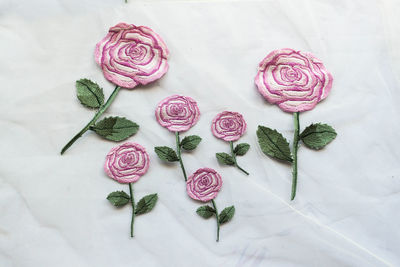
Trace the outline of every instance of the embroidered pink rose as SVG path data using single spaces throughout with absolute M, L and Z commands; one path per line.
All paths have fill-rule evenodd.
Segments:
M 287 112 L 300 112 L 313 109 L 317 103 L 327 97 L 331 89 L 332 85 L 333 77 L 327 70 L 321 61 L 311 54 L 287 48 L 275 50 L 270 53 L 260 62 L 258 72 L 255 78 L 255 82 L 260 93 L 272 104 L 277 104 L 283 110 Z
M 133 88 L 139 84 L 145 85 L 162 77 L 167 72 L 168 68 L 167 60 L 169 53 L 168 49 L 161 37 L 150 28 L 143 26 L 136 26 L 132 24 L 120 23 L 115 26 L 110 28 L 108 34 L 96 45 L 95 54 L 95 59 L 102 69 L 104 75 L 108 80 L 117 85 L 126 88 Z
M 198 200 L 203 202 L 207 202 L 214 199 L 216 197 L 222 186 L 222 181 L 221 177 L 214 169 L 208 168 L 200 168 L 188 178 L 187 183 L 187 187 L 186 187 L 188 195 L 193 199 Z
M 211 129 L 214 136 L 218 138 L 228 142 L 232 141 L 236 141 L 243 135 L 245 131 L 247 126 L 245 120 L 241 114 L 236 112 L 225 111 L 220 113 L 213 119 Z
M 136 143 L 127 142 L 119 146 L 112 148 L 106 157 L 106 161 L 104 167 L 105 171 L 109 177 L 121 183 L 132 183 L 137 181 L 140 177 L 146 173 L 149 167 L 149 156 L 146 151 L 144 147 Z
M 212 121 L 211 130 L 214 136 L 230 143 L 231 154 L 223 153 L 216 153 L 216 158 L 220 164 L 231 165 L 236 167 L 240 170 L 247 175 L 249 175 L 249 173 L 238 165 L 237 156 L 242 156 L 246 154 L 250 147 L 250 145 L 246 143 L 239 144 L 234 148 L 233 142 L 239 140 L 246 130 L 247 125 L 243 117 L 240 113 L 228 111 L 225 111 L 218 114 Z
M 183 132 L 188 130 L 197 123 L 200 115 L 199 109 L 195 100 L 190 97 L 178 95 L 173 95 L 162 100 L 158 105 L 156 109 L 155 114 L 157 120 L 161 126 L 166 127 L 169 131 L 174 132 Z

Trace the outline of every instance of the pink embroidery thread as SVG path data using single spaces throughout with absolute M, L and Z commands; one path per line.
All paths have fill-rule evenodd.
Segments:
M 143 26 L 136 26 L 132 24 L 120 23 L 115 26 L 110 28 L 108 34 L 96 45 L 95 54 L 95 59 L 102 69 L 105 77 L 110 81 L 115 84 L 125 88 L 133 88 L 139 84 L 145 85 L 162 77 L 167 72 L 168 68 L 167 60 L 169 53 L 168 49 L 161 37 L 150 28 Z
M 110 152 L 107 154 L 106 159 L 104 166 L 105 171 L 109 177 L 121 183 L 132 183 L 138 181 L 140 177 L 144 175 L 148 171 L 149 165 L 149 156 L 146 151 L 144 147 L 136 143 L 127 142 L 119 146 L 112 148 Z
M 322 62 L 310 53 L 307 53 L 287 48 L 272 51 L 260 62 L 258 72 L 255 78 L 255 82 L 259 91 L 267 101 L 272 104 L 276 104 L 283 110 L 287 112 L 301 112 L 313 109 L 317 103 L 327 97 L 332 87 L 332 76 L 326 69 Z
M 233 141 L 237 141 L 244 133 L 246 129 L 247 125 L 243 117 L 240 113 L 228 111 L 225 111 L 220 113 L 213 119 L 211 129 L 214 136 L 218 138 L 228 142 Z
M 160 125 L 167 128 L 170 132 L 183 132 L 188 130 L 197 123 L 200 115 L 199 109 L 195 100 L 190 97 L 179 95 L 172 95 L 162 100 L 157 106 L 155 113 L 156 118 Z
M 186 187 L 188 195 L 193 199 L 198 200 L 203 202 L 207 202 L 215 198 L 220 190 L 222 186 L 222 181 L 221 177 L 214 169 L 208 168 L 200 168 L 188 178 Z

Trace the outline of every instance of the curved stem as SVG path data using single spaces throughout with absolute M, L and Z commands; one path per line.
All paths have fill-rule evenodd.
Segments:
M 299 119 L 299 112 L 295 112 L 297 113 L 294 113 L 294 131 L 293 150 L 293 154 L 292 173 L 293 177 L 292 178 L 292 183 L 291 200 L 295 199 L 296 194 L 297 182 L 297 154 L 299 138 L 299 130 L 300 126 Z
M 180 141 L 179 132 L 175 132 L 176 138 L 176 144 L 178 157 L 180 164 L 184 177 L 185 181 L 187 181 L 187 176 L 184 165 L 182 160 L 181 153 L 181 148 Z
M 215 212 L 217 224 L 217 238 L 216 240 L 218 243 L 219 239 L 220 228 L 219 217 L 217 207 L 215 202 L 213 198 L 212 201 L 212 202 Z
M 102 105 L 93 118 L 83 129 L 79 132 L 63 147 L 61 151 L 61 155 L 63 155 L 68 148 L 87 131 L 89 130 L 91 126 L 93 126 L 100 116 L 106 111 L 113 101 L 121 88 L 122 87 L 117 86 L 116 87 L 108 99 L 105 104 Z
M 237 162 L 236 156 L 234 152 L 233 143 L 232 141 L 228 142 L 230 143 L 231 155 L 234 160 L 234 163 L 236 167 L 247 175 L 249 175 L 249 173 L 239 166 Z
M 131 183 L 129 183 L 130 196 L 131 200 L 132 210 L 131 229 L 131 237 L 134 237 L 134 226 L 135 210 L 135 206 L 133 190 L 133 184 Z

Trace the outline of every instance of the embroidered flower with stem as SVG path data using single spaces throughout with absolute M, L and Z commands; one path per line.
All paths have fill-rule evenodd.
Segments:
M 213 119 L 211 129 L 214 136 L 225 141 L 229 142 L 230 146 L 231 154 L 223 153 L 216 153 L 217 160 L 222 164 L 231 165 L 235 166 L 240 170 L 247 175 L 249 175 L 249 173 L 238 165 L 236 156 L 242 156 L 246 154 L 250 147 L 250 144 L 244 143 L 238 144 L 234 149 L 233 142 L 238 140 L 243 135 L 246 130 L 247 125 L 243 117 L 240 113 L 228 111 L 225 111 L 220 113 Z
M 272 104 L 276 104 L 285 112 L 293 113 L 294 117 L 294 136 L 292 153 L 286 139 L 277 131 L 264 126 L 258 126 L 257 134 L 259 144 L 263 153 L 273 158 L 292 164 L 292 180 L 291 201 L 296 197 L 298 160 L 297 153 L 300 139 L 307 147 L 318 150 L 321 149 L 333 140 L 337 135 L 334 129 L 330 125 L 318 123 L 309 125 L 300 135 L 300 122 L 299 117 L 301 112 L 307 111 L 313 109 L 319 102 L 327 97 L 332 87 L 333 77 L 327 70 L 321 61 L 311 54 L 287 48 L 275 50 L 270 53 L 260 62 L 258 71 L 255 79 L 255 83 L 259 91 L 266 100 Z
M 192 199 L 197 200 L 203 202 L 207 202 L 211 201 L 213 207 L 206 205 L 199 207 L 196 212 L 200 216 L 206 219 L 210 218 L 214 215 L 216 217 L 217 227 L 217 236 L 216 241 L 219 242 L 220 230 L 220 225 L 229 222 L 233 218 L 235 211 L 235 207 L 233 206 L 226 207 L 221 213 L 218 213 L 217 205 L 214 199 L 215 199 L 223 184 L 221 176 L 213 169 L 209 168 L 200 168 L 194 173 L 190 176 L 186 183 L 186 187 L 187 193 Z
M 80 101 L 83 105 L 97 110 L 94 116 L 84 128 L 80 131 L 61 149 L 61 155 L 78 139 L 88 130 L 92 130 L 105 139 L 118 142 L 126 139 L 136 133 L 140 127 L 137 124 L 125 118 L 115 117 L 108 117 L 99 122 L 96 122 L 109 107 L 116 97 L 121 88 L 132 89 L 139 85 L 145 85 L 161 78 L 168 71 L 168 65 L 167 60 L 169 53 L 168 49 L 161 37 L 150 28 L 143 26 L 136 26 L 132 24 L 120 23 L 115 26 L 110 28 L 108 34 L 96 45 L 95 52 L 95 60 L 102 70 L 105 78 L 117 86 L 104 104 L 104 91 L 95 83 L 87 79 L 81 79 L 76 82 L 77 96 Z
M 106 157 L 106 160 L 104 165 L 104 169 L 108 176 L 120 183 L 127 184 L 129 185 L 129 195 L 123 191 L 117 191 L 110 193 L 107 197 L 110 203 L 117 207 L 122 207 L 129 203 L 130 203 L 132 208 L 131 227 L 131 237 L 134 237 L 134 224 L 135 216 L 150 212 L 154 207 L 158 199 L 158 194 L 153 194 L 147 195 L 140 200 L 137 204 L 135 204 L 133 187 L 133 183 L 137 182 L 148 170 L 149 166 L 149 156 L 144 147 L 136 143 L 127 142 L 119 146 L 112 148 Z
M 176 145 L 176 150 L 166 146 L 159 146 L 155 147 L 155 151 L 159 158 L 164 161 L 171 162 L 179 161 L 185 181 L 187 181 L 187 174 L 182 160 L 181 149 L 188 150 L 194 150 L 202 140 L 199 136 L 195 135 L 187 136 L 180 141 L 180 133 L 188 130 L 196 124 L 200 116 L 200 112 L 196 102 L 190 97 L 179 95 L 172 95 L 162 100 L 157 106 L 155 113 L 156 118 L 160 125 L 167 128 L 171 132 L 175 133 Z

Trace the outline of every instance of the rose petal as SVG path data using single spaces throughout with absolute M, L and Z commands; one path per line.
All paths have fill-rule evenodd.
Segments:
M 188 130 L 197 123 L 200 115 L 199 109 L 195 100 L 190 97 L 179 95 L 173 95 L 164 99 L 158 104 L 156 109 L 155 114 L 157 120 L 161 126 L 165 127 L 172 132 L 183 132 Z
M 333 77 L 326 69 L 320 60 L 310 53 L 305 53 L 287 48 L 275 50 L 270 53 L 260 62 L 258 72 L 255 78 L 255 83 L 259 91 L 267 101 L 273 104 L 277 104 L 283 110 L 289 112 L 298 112 L 310 110 L 314 108 L 318 102 L 327 97 L 332 87 Z
M 110 28 L 109 33 L 96 45 L 95 52 L 95 61 L 99 64 L 103 71 L 105 78 L 117 85 L 126 88 L 133 88 L 139 84 L 144 85 L 159 79 L 168 71 L 168 65 L 167 60 L 169 53 L 167 47 L 161 37 L 148 27 L 142 26 L 136 26 L 132 24 L 120 23 L 115 26 Z
M 222 186 L 222 179 L 220 175 L 213 169 L 209 168 L 200 168 L 188 178 L 187 183 L 187 187 L 186 187 L 188 195 L 193 199 L 198 200 L 203 202 L 207 202 L 215 198 L 220 190 Z
M 149 156 L 146 151 L 144 147 L 136 143 L 127 142 L 119 146 L 112 148 L 106 157 L 106 160 L 104 165 L 104 169 L 108 176 L 113 179 L 121 183 L 129 183 L 136 182 L 140 177 L 146 173 L 149 167 Z

